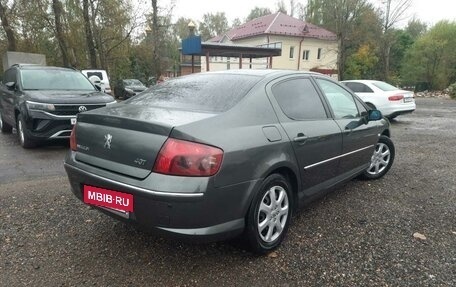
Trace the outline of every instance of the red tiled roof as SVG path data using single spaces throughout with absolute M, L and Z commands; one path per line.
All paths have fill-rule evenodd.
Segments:
M 282 13 L 278 11 L 278 13 L 263 16 L 252 20 L 221 35 L 215 37 L 209 40 L 209 42 L 221 42 L 225 36 L 232 40 L 236 40 L 264 34 L 273 35 L 280 35 L 301 37 L 308 38 L 313 38 L 327 40 L 336 40 L 336 35 L 332 32 L 312 24 L 305 22 Z

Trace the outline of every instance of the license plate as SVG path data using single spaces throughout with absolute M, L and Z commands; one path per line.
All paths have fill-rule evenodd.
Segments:
M 71 121 L 71 125 L 75 125 L 77 121 L 77 119 L 75 118 L 71 118 L 70 121 Z
M 404 102 L 406 103 L 409 102 L 413 102 L 413 97 L 408 97 L 410 98 L 404 98 Z
M 84 203 L 91 205 L 94 205 L 111 209 L 122 212 L 133 212 L 133 195 L 131 194 L 101 188 L 85 185 L 83 191 L 84 195 Z

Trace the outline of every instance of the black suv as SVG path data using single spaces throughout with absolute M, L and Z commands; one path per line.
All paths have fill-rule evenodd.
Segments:
M 55 139 L 69 138 L 72 127 L 76 122 L 76 115 L 81 112 L 98 108 L 115 102 L 112 97 L 99 91 L 81 72 L 67 68 L 18 64 L 5 71 L 0 88 L 0 131 L 9 134 L 14 126 L 16 128 L 20 143 L 25 148 L 31 148 L 44 141 Z

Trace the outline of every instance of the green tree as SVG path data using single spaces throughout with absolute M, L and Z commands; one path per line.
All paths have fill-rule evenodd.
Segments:
M 272 14 L 271 10 L 269 8 L 259 7 L 256 6 L 251 10 L 249 14 L 245 20 L 247 22 L 256 18 L 258 18 L 267 15 Z
M 391 49 L 396 40 L 395 33 L 393 28 L 397 23 L 405 18 L 405 14 L 412 4 L 412 0 L 383 0 L 384 6 L 382 10 L 382 15 L 383 25 L 381 41 L 380 48 L 382 67 L 382 80 L 389 80 L 390 74 L 390 63 Z
M 174 23 L 173 28 L 174 34 L 178 36 L 180 39 L 184 39 L 188 37 L 189 35 L 189 28 L 188 26 L 190 22 L 196 23 L 197 22 L 189 18 L 181 17 Z M 194 32 L 197 33 L 197 31 Z
M 276 11 L 279 12 L 286 14 L 288 14 L 286 6 L 283 0 L 280 0 L 276 2 Z
M 410 84 L 423 83 L 427 83 L 431 89 L 443 89 L 456 81 L 456 22 L 440 21 L 425 34 L 416 41 L 409 50 L 406 55 L 404 64 L 402 68 L 402 74 L 405 83 Z
M 8 0 L 4 5 L 1 0 L 0 3 L 0 20 L 8 42 L 7 49 L 10 51 L 16 51 L 17 47 L 16 42 L 16 33 L 14 28 L 12 27 L 11 22 L 11 16 L 15 6 L 15 1 L 13 1 L 13 2 L 10 9 L 7 5 Z
M 413 40 L 415 40 L 424 34 L 427 30 L 427 25 L 428 24 L 424 23 L 418 19 L 414 18 L 412 18 L 408 23 L 407 27 L 405 29 L 406 32 L 410 35 Z
M 218 35 L 221 35 L 229 29 L 228 21 L 224 12 L 218 12 L 215 14 L 211 14 L 211 13 L 203 15 L 203 20 L 199 26 L 199 30 L 203 41 L 205 41 Z
M 89 0 L 82 0 L 83 4 L 83 18 L 85 33 L 86 43 L 89 56 L 89 59 L 90 67 L 95 68 L 97 67 L 97 60 L 95 44 L 93 38 L 92 27 L 90 19 L 89 4 Z
M 338 43 L 338 55 L 337 59 L 338 73 L 339 80 L 343 80 L 345 77 L 345 72 L 346 64 L 349 54 L 351 35 L 353 35 L 358 28 L 357 24 L 364 13 L 373 9 L 371 4 L 364 0 L 309 0 L 306 19 L 309 19 L 312 23 L 314 19 L 319 24 L 336 34 Z
M 349 56 L 347 63 L 346 76 L 347 78 L 360 79 L 369 79 L 375 77 L 375 67 L 378 62 L 378 58 L 374 47 L 368 44 L 363 44 L 365 45 L 360 46 L 357 52 Z
M 242 21 L 238 18 L 235 18 L 232 23 L 232 26 L 233 28 L 238 27 L 242 25 Z
M 396 78 L 400 77 L 400 75 L 405 56 L 407 52 L 414 43 L 413 37 L 405 30 L 393 30 L 395 40 L 391 47 L 390 54 L 390 78 Z

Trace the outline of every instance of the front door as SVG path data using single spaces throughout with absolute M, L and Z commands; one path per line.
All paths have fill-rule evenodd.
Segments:
M 268 89 L 268 93 L 273 94 L 270 98 L 276 108 L 278 117 L 281 124 L 288 136 L 292 144 L 299 167 L 302 184 L 303 195 L 310 196 L 322 189 L 326 183 L 327 183 L 337 175 L 339 159 L 342 149 L 342 138 L 341 131 L 337 123 L 329 117 L 329 110 L 322 100 L 310 78 L 303 76 L 282 79 L 271 84 Z
M 351 173 L 355 173 L 367 167 L 369 163 L 378 139 L 378 134 L 377 123 L 373 122 L 366 123 L 367 115 L 367 111 L 357 98 L 353 97 L 353 95 L 340 85 L 324 78 L 316 78 L 316 81 L 324 94 L 332 110 L 335 121 L 342 131 L 343 146 L 342 151 L 342 155 L 340 159 L 339 170 L 339 174 Z

